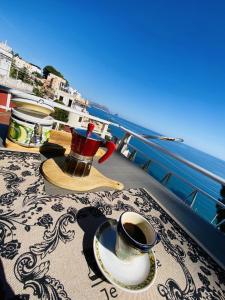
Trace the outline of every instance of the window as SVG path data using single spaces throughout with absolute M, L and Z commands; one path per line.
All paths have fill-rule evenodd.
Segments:
M 68 107 L 71 107 L 73 100 L 69 99 Z

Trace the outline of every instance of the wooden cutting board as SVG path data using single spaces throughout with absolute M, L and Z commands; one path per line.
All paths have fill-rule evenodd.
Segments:
M 96 188 L 109 187 L 114 189 L 121 190 L 125 187 L 123 184 L 117 181 L 111 179 L 105 176 L 101 173 L 94 167 L 92 166 L 89 176 L 83 177 L 73 177 L 63 172 L 63 168 L 66 156 L 60 156 L 62 157 L 57 157 L 49 159 L 44 162 L 42 166 L 42 172 L 44 177 L 51 183 L 62 188 L 72 190 L 79 192 L 84 192 L 92 190 Z

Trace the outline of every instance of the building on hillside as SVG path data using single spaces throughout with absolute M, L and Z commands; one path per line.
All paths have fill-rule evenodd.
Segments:
M 59 89 L 59 90 L 55 92 L 55 99 L 59 99 L 61 101 L 67 106 L 72 108 L 76 108 L 76 106 L 80 106 L 84 108 L 86 108 L 88 105 L 88 100 L 87 100 L 82 97 L 75 94 L 71 94 L 65 91 Z
M 77 90 L 70 86 L 68 88 L 68 93 L 70 93 L 72 95 L 80 95 L 80 94 Z
M 54 74 L 50 73 L 49 72 L 47 79 L 45 81 L 44 86 L 52 90 L 54 94 L 59 90 L 63 90 L 62 91 L 66 88 L 66 81 L 65 79 L 58 76 Z
M 28 62 L 24 60 L 20 57 L 17 55 L 13 57 L 13 62 L 15 67 L 20 68 L 18 69 L 26 68 L 27 70 L 30 74 L 35 73 L 33 72 L 40 74 L 41 76 L 42 71 L 40 67 L 31 63 Z
M 37 73 L 41 75 L 42 73 L 42 69 L 38 66 L 34 64 L 30 63 L 30 72 L 33 73 Z
M 1 42 L 0 43 L 0 77 L 4 78 L 5 77 L 9 77 L 12 60 L 13 55 L 12 54 L 12 48 L 9 47 L 5 41 L 5 43 Z
M 88 101 L 81 97 L 80 93 L 76 90 L 71 87 L 67 87 L 67 82 L 65 79 L 50 73 L 45 81 L 44 86 L 49 92 L 49 94 L 52 94 L 52 99 L 55 100 L 57 99 L 61 101 L 67 106 L 76 109 L 76 106 L 80 106 L 84 108 L 88 105 Z
M 33 86 L 25 83 L 20 80 L 15 79 L 10 77 L 10 71 L 13 59 L 13 53 L 12 48 L 8 46 L 6 42 L 0 42 L 0 84 L 7 87 L 12 88 L 19 89 L 22 91 L 28 92 L 32 92 L 33 90 Z

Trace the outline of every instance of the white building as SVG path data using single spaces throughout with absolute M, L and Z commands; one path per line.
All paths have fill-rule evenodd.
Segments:
M 12 52 L 12 48 L 9 47 L 6 43 L 0 42 L 0 76 L 3 77 L 9 77 L 10 70 L 12 61 L 12 56 L 13 58 Z
M 38 66 L 31 63 L 30 64 L 30 71 L 31 73 L 35 72 L 40 74 L 41 76 L 42 72 L 42 69 Z
M 80 94 L 77 90 L 70 86 L 68 88 L 68 93 L 72 95 L 80 95 Z
M 66 85 L 66 81 L 65 79 L 51 73 L 50 72 L 44 84 L 45 88 L 49 89 L 52 93 L 52 98 L 53 100 L 57 99 L 63 102 L 66 106 L 74 108 L 76 106 L 81 106 L 82 109 L 86 107 L 88 104 L 88 100 L 84 99 L 79 92 L 75 89 Z
M 35 65 L 24 60 L 18 56 L 14 56 L 13 61 L 14 59 L 14 64 L 17 68 L 22 69 L 22 68 L 26 68 L 31 75 L 33 72 L 37 72 L 37 73 L 41 74 L 42 72 L 41 68 Z

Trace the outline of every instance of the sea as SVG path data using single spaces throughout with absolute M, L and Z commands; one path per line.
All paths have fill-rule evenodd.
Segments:
M 139 150 L 138 151 L 133 162 L 141 167 L 149 160 L 151 160 L 151 162 L 148 173 L 158 181 L 162 181 L 166 174 L 171 172 L 175 176 L 171 176 L 166 186 L 188 205 L 192 204 L 192 208 L 202 217 L 211 222 L 216 223 L 216 218 L 214 218 L 218 210 L 218 202 L 214 201 L 212 197 L 217 200 L 221 200 L 220 192 L 222 187 L 220 184 L 169 156 L 133 137 L 131 138 L 129 151 L 133 150 L 132 146 Z M 194 163 L 219 176 L 225 179 L 225 161 L 208 154 L 181 142 L 162 141 L 155 139 L 151 139 L 151 141 L 180 156 Z M 163 134 L 156 132 L 142 126 L 138 125 L 123 118 L 95 107 L 89 107 L 88 110 L 91 115 L 119 124 L 136 133 L 140 134 L 158 136 L 163 135 Z M 124 136 L 124 131 L 117 127 L 110 125 L 109 129 L 112 135 L 121 138 Z M 193 203 L 193 194 L 190 194 L 195 190 L 194 186 L 202 191 L 202 193 L 198 193 Z M 192 183 L 191 187 L 188 183 Z

